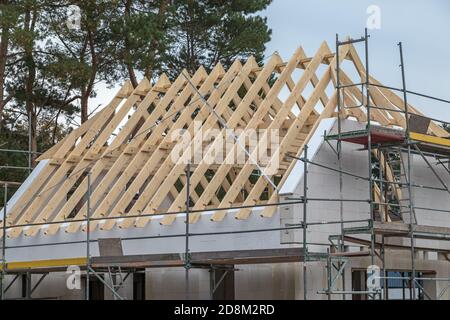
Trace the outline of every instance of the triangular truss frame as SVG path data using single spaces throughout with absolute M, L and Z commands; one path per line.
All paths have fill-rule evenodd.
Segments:
M 108 105 L 40 157 L 39 161 L 48 160 L 47 164 L 8 211 L 7 222 L 9 238 L 21 235 L 33 236 L 41 231 L 51 236 L 62 228 L 69 233 L 86 231 L 86 223 L 79 221 L 87 218 L 88 173 L 91 182 L 89 203 L 91 215 L 90 230 L 96 229 L 109 230 L 113 228 L 145 227 L 150 220 L 149 214 L 186 210 L 186 165 L 171 161 L 174 143 L 171 139 L 177 130 L 184 129 L 195 135 L 194 123 L 202 122 L 202 131 L 214 128 L 225 130 L 221 122 L 231 129 L 277 129 L 281 134 L 278 154 L 299 156 L 318 126 L 321 120 L 337 116 L 336 71 L 336 56 L 324 41 L 313 57 L 308 57 L 302 48 L 297 49 L 289 61 L 285 63 L 276 52 L 260 67 L 252 56 L 244 64 L 237 60 L 226 71 L 219 62 L 209 74 L 202 66 L 191 77 L 185 70 L 172 83 L 164 73 L 153 85 L 145 78 L 134 89 L 128 81 Z M 284 184 L 295 163 L 294 159 L 284 156 L 278 171 L 270 175 L 258 173 L 258 167 L 250 157 L 244 164 L 209 164 L 203 160 L 191 166 L 190 179 L 190 210 L 198 211 L 210 208 L 227 208 L 277 203 L 279 196 L 276 191 Z M 404 101 L 387 88 L 379 86 L 371 88 L 369 102 L 382 108 L 372 110 L 372 120 L 386 127 L 405 127 L 405 116 L 398 111 L 404 108 Z M 341 118 L 353 117 L 362 122 L 367 121 L 364 105 L 367 98 L 357 86 L 348 86 L 342 93 Z M 354 47 L 350 44 L 340 47 L 341 83 L 346 86 L 353 83 L 350 76 L 344 72 L 346 63 L 353 64 L 357 76 L 364 80 L 365 70 Z M 428 133 L 437 136 L 446 136 L 447 132 L 432 122 Z M 252 208 L 242 208 L 234 216 L 244 221 L 252 213 Z M 261 217 L 272 217 L 276 210 L 276 206 L 267 206 L 262 210 Z M 213 213 L 212 221 L 221 221 L 228 212 L 224 210 Z M 162 224 L 169 225 L 176 219 L 176 215 L 169 215 L 160 220 Z M 190 214 L 190 222 L 195 223 L 202 216 L 198 212 Z M 223 137 L 211 137 L 210 149 Z M 421 114 L 415 107 L 409 106 L 409 113 Z M 122 219 L 127 216 L 138 216 L 145 213 L 145 217 Z M 376 79 L 370 77 L 371 83 L 380 84 Z M 26 227 L 20 225 L 49 223 Z M 104 217 L 118 219 L 97 220 Z M 240 146 L 235 142 L 233 151 Z

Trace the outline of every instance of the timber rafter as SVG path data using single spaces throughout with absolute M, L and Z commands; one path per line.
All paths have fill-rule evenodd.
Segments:
M 181 132 L 188 132 L 193 139 L 184 144 L 180 154 L 185 156 L 198 150 L 201 140 L 202 158 L 190 166 L 191 209 L 226 208 L 238 205 L 249 206 L 262 203 L 275 203 L 280 199 L 277 191 L 284 183 L 294 166 L 293 158 L 282 156 L 289 154 L 299 156 L 322 120 L 337 116 L 336 73 L 336 56 L 324 42 L 313 56 L 308 57 L 302 48 L 297 49 L 289 60 L 284 62 L 276 52 L 262 67 L 251 57 L 244 63 L 236 60 L 226 71 L 220 63 L 208 73 L 202 66 L 191 76 L 185 70 L 172 83 L 164 73 L 153 85 L 145 78 L 134 89 L 128 81 L 108 105 L 40 157 L 39 161 L 48 160 L 45 166 L 10 210 L 7 219 L 7 226 L 64 220 L 64 224 L 50 224 L 46 226 L 14 227 L 8 229 L 8 237 L 32 236 L 40 232 L 51 235 L 63 228 L 67 233 L 85 231 L 85 225 L 78 220 L 86 218 L 87 207 L 88 173 L 91 181 L 90 213 L 92 218 L 117 217 L 103 221 L 93 220 L 90 229 L 109 230 L 113 228 L 145 227 L 151 219 L 148 214 L 185 210 L 186 194 L 186 163 L 172 161 L 179 150 L 176 145 L 183 142 Z M 356 86 L 345 88 L 342 95 L 342 117 L 351 117 L 363 122 L 367 120 L 365 108 L 360 106 L 368 102 L 382 108 L 374 110 L 371 115 L 373 121 L 383 126 L 404 128 L 403 101 L 391 91 L 382 87 L 373 87 L 369 98 Z M 264 165 L 255 163 L 258 150 L 267 149 L 268 139 L 265 135 L 257 143 L 258 149 L 250 150 L 248 140 L 231 140 L 229 149 L 220 145 L 227 134 L 227 129 L 255 130 L 259 129 L 278 130 L 280 138 L 278 149 L 272 152 Z M 349 44 L 340 48 L 340 65 L 344 60 L 353 65 L 362 80 L 365 76 L 365 70 L 353 46 Z M 250 155 L 242 163 L 236 164 L 232 161 L 243 146 Z M 440 137 L 448 135 L 444 130 L 432 122 L 428 133 Z M 223 162 L 210 164 L 207 160 L 219 149 L 223 149 Z M 277 156 L 281 162 L 275 172 L 260 172 L 260 168 L 274 163 Z M 237 219 L 246 220 L 252 212 L 249 208 L 233 213 Z M 272 217 L 277 208 L 268 205 L 262 212 L 262 217 Z M 343 67 L 341 78 L 344 85 L 354 83 Z M 228 212 L 218 210 L 211 219 L 220 222 Z M 206 142 L 201 135 L 214 128 L 219 134 L 210 136 Z M 177 217 L 170 215 L 161 220 L 162 224 L 171 225 Z M 190 222 L 195 223 L 202 217 L 199 213 L 190 215 Z M 138 216 L 145 213 L 145 217 L 122 219 L 128 215 Z M 420 114 L 417 109 L 410 105 L 410 112 Z M 377 80 L 371 77 L 373 84 L 380 84 Z

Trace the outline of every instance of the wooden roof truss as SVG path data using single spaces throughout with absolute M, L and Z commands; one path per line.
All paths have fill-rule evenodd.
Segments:
M 336 117 L 336 57 L 324 41 L 313 57 L 307 57 L 302 48 L 297 49 L 289 61 L 285 62 L 275 52 L 262 67 L 251 57 L 245 63 L 236 60 L 227 71 L 219 64 L 208 74 L 202 66 L 192 76 L 185 71 L 171 83 L 164 73 L 153 85 L 144 78 L 135 89 L 127 82 L 108 105 L 40 157 L 40 161 L 48 158 L 48 163 L 10 210 L 7 219 L 8 226 L 64 220 L 64 224 L 50 224 L 45 226 L 17 227 L 9 229 L 8 237 L 16 237 L 22 233 L 30 237 L 41 231 L 51 236 L 61 228 L 70 233 L 86 229 L 85 223 L 72 221 L 86 218 L 87 207 L 88 171 L 91 179 L 91 218 L 114 217 L 119 219 L 97 220 L 91 222 L 91 229 L 109 230 L 115 226 L 122 228 L 145 227 L 150 220 L 148 216 L 129 219 L 121 219 L 128 215 L 152 214 L 185 210 L 186 190 L 186 165 L 171 162 L 171 152 L 175 152 L 172 137 L 180 129 L 187 129 L 197 139 L 194 124 L 201 122 L 203 131 L 213 128 L 225 130 L 219 119 L 230 129 L 277 129 L 281 133 L 279 154 L 299 155 L 322 119 Z M 294 164 L 291 158 L 283 157 L 281 165 L 276 174 L 262 175 L 251 158 L 247 159 L 245 164 L 233 165 L 226 161 L 220 164 L 208 164 L 204 159 L 191 167 L 191 209 L 198 210 L 278 202 L 278 194 L 273 186 L 282 187 Z M 374 86 L 371 90 L 370 102 L 385 109 L 373 109 L 372 119 L 381 125 L 405 127 L 404 115 L 394 111 L 403 109 L 403 101 L 388 89 Z M 367 120 L 365 109 L 357 106 L 365 103 L 367 98 L 357 86 L 344 89 L 342 116 L 355 118 L 362 122 Z M 341 77 L 343 85 L 352 83 L 351 77 L 345 72 L 344 63 L 351 63 L 362 80 L 365 76 L 365 70 L 353 46 L 347 45 L 340 48 Z M 241 209 L 234 215 L 238 219 L 247 219 L 252 209 Z M 447 133 L 433 123 L 429 131 L 438 137 Z M 277 209 L 273 206 L 266 206 L 262 213 L 262 217 L 271 217 Z M 220 222 L 228 212 L 216 210 L 211 219 Z M 221 137 L 212 137 L 206 152 L 212 152 Z M 173 214 L 161 219 L 161 224 L 170 225 L 177 218 Z M 197 222 L 202 215 L 193 212 L 190 217 L 191 224 Z M 235 151 L 240 146 L 233 141 Z M 371 78 L 372 83 L 380 83 L 375 79 Z M 419 113 L 411 105 L 412 112 Z M 230 152 L 226 158 L 234 157 Z

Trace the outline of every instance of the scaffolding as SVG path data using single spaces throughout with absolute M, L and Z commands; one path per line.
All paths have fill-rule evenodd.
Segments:
M 30 174 L 33 169 L 33 158 L 43 153 L 36 151 L 32 151 L 32 129 L 30 124 L 29 124 L 27 133 L 28 137 L 28 150 L 14 149 L 4 148 L 0 149 L 0 153 L 9 154 L 24 154 L 27 158 L 27 166 L 22 166 L 0 165 L 0 170 L 6 171 L 11 170 L 15 171 L 17 170 L 24 171 Z M 16 190 L 21 186 L 22 182 L 12 181 L 0 181 L 0 184 L 3 188 L 3 200 L 4 204 L 2 212 L 2 230 L 4 235 L 6 231 L 6 218 L 7 204 L 9 197 L 9 191 Z M 0 275 L 1 279 L 0 288 L 0 296 L 3 300 L 4 292 L 4 286 L 3 284 L 6 273 L 5 269 L 6 263 L 6 237 L 2 236 L 2 272 Z M 29 123 L 31 122 L 31 113 L 28 114 Z M 29 289 L 30 292 L 35 291 L 30 288 Z M 44 279 L 42 277 L 41 281 Z M 38 284 L 39 286 L 40 280 Z
M 430 136 L 425 133 L 431 120 L 446 126 L 450 123 L 437 119 L 420 117 L 410 114 L 407 96 L 411 94 L 446 103 L 450 101 L 411 91 L 406 89 L 406 82 L 402 43 L 398 42 L 402 84 L 402 89 L 385 86 L 372 82 L 369 75 L 369 36 L 366 28 L 365 35 L 358 39 L 349 39 L 341 42 L 336 34 L 336 55 L 339 55 L 339 47 L 348 44 L 364 43 L 365 61 L 365 73 L 361 75 L 361 83 L 345 85 L 341 84 L 339 59 L 337 59 L 336 75 L 338 134 L 325 136 L 326 141 L 336 141 L 337 146 L 335 150 L 338 162 L 339 182 L 341 226 L 341 235 L 330 236 L 330 241 L 335 252 L 330 254 L 327 260 L 328 286 L 322 293 L 327 294 L 329 299 L 333 295 L 342 295 L 343 300 L 347 295 L 368 295 L 370 299 L 375 299 L 377 295 L 382 299 L 387 299 L 387 280 L 409 280 L 410 286 L 410 300 L 416 300 L 416 286 L 428 299 L 432 298 L 424 289 L 421 281 L 444 281 L 449 283 L 437 297 L 441 298 L 450 285 L 450 278 L 429 278 L 417 276 L 415 239 L 421 238 L 446 240 L 448 231 L 444 228 L 434 227 L 429 227 L 426 232 L 418 224 L 414 209 L 419 209 L 434 212 L 450 212 L 446 210 L 414 206 L 413 188 L 429 189 L 450 192 L 449 188 L 436 171 L 425 155 L 432 156 L 450 173 L 445 165 L 450 158 L 449 140 Z M 343 203 L 347 200 L 342 198 L 343 188 L 343 175 L 353 175 L 342 170 L 342 142 L 361 144 L 367 149 L 368 161 L 368 177 L 356 176 L 368 182 L 369 198 L 369 218 L 367 227 L 343 228 L 348 221 L 343 220 Z M 345 251 L 345 241 L 356 242 L 361 240 L 349 238 L 348 234 L 354 235 L 363 234 L 370 234 L 369 251 L 356 253 L 357 256 L 370 256 L 371 266 L 375 266 L 375 261 L 378 257 L 382 262 L 381 274 L 378 278 L 383 281 L 383 290 L 355 291 L 345 289 L 344 271 L 347 259 L 356 254 Z M 371 103 L 372 98 L 370 90 L 371 86 L 385 88 L 401 92 L 403 96 L 403 110 L 394 111 L 404 114 L 405 122 L 405 130 L 388 130 L 372 124 L 371 113 L 373 109 L 389 110 Z M 385 238 L 389 236 L 410 238 L 411 268 L 410 277 L 389 277 L 385 268 Z M 367 117 L 366 130 L 342 132 L 343 109 L 341 96 L 344 96 L 344 89 L 360 85 Z M 412 180 L 412 168 L 411 157 L 413 153 L 419 155 L 443 187 L 439 188 L 414 184 Z M 395 207 L 400 210 L 407 209 L 405 213 L 409 213 L 409 229 L 397 230 L 396 226 L 390 229 L 386 224 L 378 223 L 375 215 L 377 207 L 381 215 L 385 212 L 384 221 L 387 221 L 388 207 Z M 404 182 L 398 181 L 394 175 L 389 179 L 383 169 L 394 166 L 388 156 L 393 150 L 398 150 L 400 166 L 400 174 L 404 176 Z M 393 187 L 407 188 L 408 199 L 397 199 L 397 204 L 389 201 L 383 194 Z M 425 121 L 425 129 L 423 133 L 413 132 L 410 125 L 423 126 Z M 305 157 L 299 159 L 305 163 L 305 177 L 307 174 L 306 164 L 319 165 L 307 159 L 305 151 Z M 374 158 L 378 163 L 379 177 L 374 177 L 373 170 Z M 342 290 L 335 290 L 334 285 L 340 276 L 342 280 Z M 375 189 L 379 190 L 379 200 L 375 199 Z M 381 244 L 377 244 L 376 239 L 377 235 L 381 236 Z M 337 273 L 333 278 L 332 273 L 333 268 L 337 269 Z M 308 199 L 305 192 L 305 212 Z M 375 268 L 372 272 L 368 277 L 375 276 Z M 406 152 L 406 165 L 403 157 Z M 378 245 L 380 253 L 375 252 Z M 406 200 L 407 205 L 400 204 Z M 305 222 L 308 215 L 304 214 Z M 307 186 L 305 181 L 305 191 Z
M 307 262 L 318 261 L 326 262 L 327 288 L 320 292 L 330 299 L 334 296 L 345 298 L 363 294 L 371 299 L 387 299 L 387 281 L 394 279 L 410 282 L 410 299 L 416 299 L 416 287 L 428 298 L 432 297 L 423 289 L 423 281 L 444 281 L 450 283 L 450 278 L 431 278 L 417 275 L 415 263 L 417 250 L 415 238 L 449 240 L 450 230 L 443 228 L 426 228 L 417 224 L 415 209 L 450 213 L 450 211 L 414 206 L 413 188 L 420 188 L 450 192 L 447 186 L 434 169 L 426 156 L 433 156 L 449 172 L 446 165 L 450 156 L 448 140 L 429 136 L 411 131 L 411 117 L 406 95 L 413 94 L 445 103 L 449 101 L 407 90 L 402 46 L 399 42 L 402 82 L 401 89 L 381 85 L 372 81 L 369 75 L 369 64 L 368 33 L 366 28 L 364 37 L 342 41 L 336 36 L 336 57 L 337 123 L 338 133 L 324 136 L 325 142 L 336 141 L 337 168 L 322 165 L 308 158 L 308 143 L 303 147 L 303 157 L 284 155 L 303 162 L 303 196 L 297 200 L 293 198 L 275 203 L 192 210 L 190 203 L 190 178 L 192 166 L 189 162 L 186 166 L 186 192 L 185 211 L 122 216 L 121 220 L 145 217 L 184 215 L 185 232 L 179 234 L 122 238 L 121 241 L 168 238 L 185 238 L 185 254 L 158 254 L 134 256 L 118 256 L 92 257 L 91 245 L 99 240 L 91 238 L 90 223 L 114 219 L 118 217 L 92 217 L 90 201 L 91 195 L 91 176 L 87 174 L 87 210 L 85 218 L 70 221 L 86 223 L 86 237 L 84 241 L 71 241 L 8 247 L 6 240 L 7 229 L 22 227 L 31 227 L 65 223 L 65 220 L 7 226 L 6 221 L 8 187 L 15 185 L 4 181 L 5 195 L 2 224 L 2 286 L 0 291 L 2 299 L 21 274 L 31 280 L 31 274 L 42 274 L 33 288 L 28 280 L 26 298 L 30 297 L 49 272 L 65 271 L 67 266 L 76 265 L 86 272 L 85 298 L 89 300 L 89 277 L 97 277 L 112 293 L 114 298 L 120 300 L 125 299 L 118 292 L 129 275 L 141 272 L 146 268 L 181 267 L 185 268 L 185 298 L 191 299 L 189 272 L 194 268 L 209 269 L 211 276 L 211 299 L 228 272 L 236 270 L 235 265 L 244 264 L 301 262 L 303 270 L 303 299 L 307 300 L 308 279 L 307 274 Z M 194 233 L 189 230 L 190 215 L 195 213 L 225 211 L 236 209 L 252 209 L 271 206 L 279 208 L 292 205 L 301 205 L 303 209 L 302 219 L 295 224 L 278 228 Z M 294 248 L 247 250 L 224 252 L 190 252 L 190 238 L 230 234 L 280 232 L 280 231 L 302 231 L 301 246 Z M 86 257 L 52 262 L 38 261 L 33 264 L 7 263 L 5 253 L 7 249 L 42 246 L 75 244 L 83 242 L 86 246 Z M 371 103 L 371 90 L 372 86 L 403 92 L 404 110 L 394 110 L 404 114 L 406 126 L 404 130 L 387 130 L 372 123 L 371 110 L 383 108 Z M 351 257 L 370 257 L 371 266 L 375 266 L 377 257 L 382 263 L 380 278 L 383 282 L 383 289 L 358 291 L 346 289 L 344 272 Z M 340 78 L 339 49 L 341 45 L 365 43 L 365 73 L 360 75 L 362 79 L 360 83 L 347 85 L 342 84 Z M 366 130 L 342 132 L 342 123 L 345 107 L 342 102 L 346 89 L 360 85 L 367 116 Z M 308 165 L 321 167 L 339 174 L 339 198 L 315 198 L 308 195 Z M 359 143 L 367 150 L 368 176 L 363 176 L 343 170 L 342 143 Z M 411 255 L 411 269 L 410 276 L 389 277 L 385 265 L 385 250 L 390 247 L 404 250 L 409 248 Z M 309 226 L 339 225 L 340 233 L 329 237 L 330 244 L 326 253 L 309 251 L 309 245 L 317 245 L 308 241 L 307 232 Z M 411 154 L 417 154 L 423 159 L 442 185 L 442 188 L 413 184 Z M 315 202 L 339 202 L 339 221 L 311 221 L 308 212 L 308 203 Z M 368 199 L 346 199 L 343 195 L 345 175 L 357 178 L 368 182 Z M 368 205 L 369 213 L 367 219 L 344 220 L 344 206 L 345 202 L 364 203 Z M 385 223 L 399 213 L 404 215 L 409 214 L 408 229 Z M 385 244 L 385 238 L 391 236 L 410 238 L 410 248 Z M 397 186 L 407 190 L 408 198 L 393 202 L 387 197 Z M 346 251 L 346 243 L 362 244 L 368 249 L 357 252 Z M 397 161 L 401 171 L 388 177 L 387 168 L 393 166 L 393 161 Z M 16 275 L 8 285 L 3 284 L 6 274 Z M 378 177 L 374 176 L 373 167 L 374 161 L 378 167 Z M 368 235 L 370 240 L 355 238 L 354 235 Z M 336 290 L 335 285 L 341 279 L 343 290 Z M 450 123 L 432 118 L 426 118 L 446 125 Z M 224 273 L 217 279 L 215 272 L 218 270 Z M 399 158 L 392 159 L 389 154 L 398 154 Z M 346 227 L 355 223 L 364 225 L 356 227 Z M 110 281 L 104 279 L 103 274 L 108 274 Z M 201 99 L 208 101 L 197 91 Z M 438 296 L 444 296 L 444 289 Z M 381 242 L 377 242 L 377 236 L 381 238 Z M 403 182 L 397 175 L 403 176 Z

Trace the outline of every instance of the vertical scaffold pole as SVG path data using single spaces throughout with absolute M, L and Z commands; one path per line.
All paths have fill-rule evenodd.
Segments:
M 339 39 L 338 33 L 336 36 L 336 87 L 337 103 L 338 125 L 338 136 L 336 148 L 337 154 L 339 174 L 339 196 L 341 201 L 339 203 L 339 209 L 341 238 L 339 240 L 339 244 L 338 249 L 341 253 L 345 251 L 344 236 L 344 228 L 343 205 L 343 185 L 342 162 L 342 146 L 341 135 L 342 131 L 341 116 L 341 103 L 340 72 Z M 344 292 L 345 290 L 345 271 L 342 274 L 342 286 Z M 342 296 L 344 301 L 346 298 L 345 293 Z M 339 266 L 340 268 L 340 261 Z
M 4 280 L 6 275 L 6 231 L 7 208 L 8 194 L 8 185 L 5 181 L 4 186 L 4 205 L 3 209 L 2 230 L 3 235 L 2 236 L 2 269 L 0 287 L 1 300 L 5 300 L 4 284 Z
M 387 275 L 386 271 L 385 256 L 385 237 L 386 236 L 382 235 L 381 251 L 382 263 L 382 267 L 383 285 L 383 294 L 382 296 L 383 300 L 387 300 L 388 289 L 387 286 L 387 281 L 386 277 Z
M 306 275 L 307 269 L 308 254 L 307 239 L 307 199 L 308 183 L 307 179 L 308 173 L 307 163 L 308 157 L 308 145 L 305 145 L 304 150 L 304 169 L 303 202 L 303 252 L 304 256 L 303 271 L 303 282 L 304 300 L 307 300 L 307 273 Z
M 373 187 L 372 170 L 372 150 L 371 127 L 371 108 L 369 99 L 370 97 L 369 61 L 368 34 L 367 27 L 365 30 L 365 36 L 364 40 L 365 44 L 365 70 L 366 68 L 365 77 L 366 98 L 367 120 L 367 139 L 368 161 L 368 170 L 369 192 L 369 210 L 370 218 L 371 240 L 371 246 L 370 250 L 371 256 L 371 265 L 375 265 L 375 246 L 374 221 Z
M 87 198 L 86 227 L 86 263 L 87 261 L 86 270 L 86 286 L 85 299 L 89 301 L 89 292 L 90 270 L 91 266 L 90 247 L 90 208 L 91 186 L 91 176 L 90 171 L 87 176 Z
M 329 248 L 327 248 L 327 269 L 326 267 L 327 273 L 327 284 L 328 288 L 327 291 L 327 299 L 330 300 L 331 300 L 332 279 L 332 268 L 331 253 Z
M 384 203 L 388 203 L 387 191 L 388 187 L 384 187 L 385 176 L 387 171 L 387 155 L 383 153 L 383 152 L 379 145 L 378 152 L 379 173 L 380 187 L 380 202 Z M 381 273 L 383 277 L 383 291 L 380 297 L 381 299 L 386 300 L 387 296 L 387 285 L 386 272 L 385 255 L 385 237 L 383 234 L 381 237 L 381 260 L 382 264 Z M 380 214 L 383 218 L 383 222 L 388 220 L 388 212 L 389 208 L 387 204 L 386 205 L 380 204 L 379 206 Z M 382 161 L 382 157 L 383 159 L 383 164 Z M 386 178 L 387 181 L 387 175 Z
M 409 112 L 407 98 L 407 94 L 405 72 L 403 55 L 402 42 L 399 42 L 400 63 L 402 79 L 402 87 L 404 103 L 405 119 L 405 131 L 407 146 L 407 183 L 409 198 L 408 206 L 410 215 L 410 234 L 411 256 L 411 285 L 410 298 L 415 301 L 415 279 L 416 275 L 415 264 L 415 254 L 414 231 L 414 225 L 413 202 L 412 197 L 413 197 L 411 185 L 411 143 L 409 137 Z
M 189 223 L 190 201 L 190 163 L 188 161 L 186 171 L 186 210 L 185 223 L 186 227 L 185 238 L 185 292 L 186 300 L 190 299 L 189 273 L 190 266 L 189 251 Z

